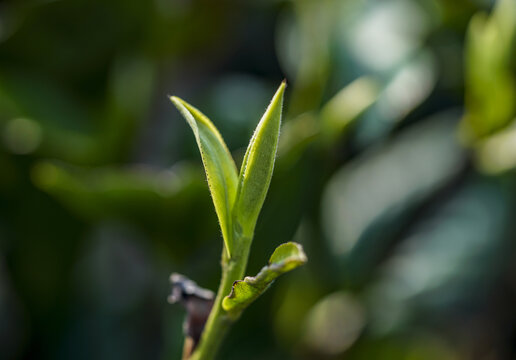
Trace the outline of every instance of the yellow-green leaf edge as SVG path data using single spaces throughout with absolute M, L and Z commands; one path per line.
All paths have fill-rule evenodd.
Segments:
M 270 258 L 267 266 L 263 267 L 261 271 L 254 277 L 246 277 L 242 280 L 234 281 L 230 294 L 225 297 L 222 304 L 224 310 L 234 314 L 238 314 L 261 295 L 277 277 L 298 267 L 306 263 L 307 258 L 301 245 L 294 242 L 288 242 L 277 247 Z
M 243 160 L 240 171 L 236 198 L 233 212 L 238 231 L 242 231 L 245 236 L 251 237 L 259 214 L 265 199 L 271 180 L 276 156 L 281 124 L 283 101 L 284 94 L 286 87 L 286 81 L 283 81 L 273 97 L 270 104 L 263 115 L 253 134 Z
M 169 98 L 186 120 L 192 129 L 200 151 L 210 191 L 221 229 L 228 257 L 231 257 L 233 248 L 232 223 L 231 212 L 235 199 L 238 181 L 237 169 L 233 159 L 222 137 L 217 129 L 214 125 L 204 114 L 194 107 L 176 96 L 173 96 Z

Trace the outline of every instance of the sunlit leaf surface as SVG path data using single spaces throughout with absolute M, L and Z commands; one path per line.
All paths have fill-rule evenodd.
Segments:
M 272 176 L 278 143 L 281 121 L 283 98 L 286 85 L 284 81 L 280 86 L 259 123 L 252 137 L 244 157 L 240 172 L 237 194 L 233 214 L 236 222 L 235 226 L 236 232 L 242 232 L 246 237 L 253 233 L 256 222 L 266 196 Z
M 275 250 L 269 260 L 269 264 L 263 268 L 255 277 L 247 277 L 243 280 L 235 281 L 230 294 L 226 296 L 223 302 L 224 309 L 231 312 L 236 313 L 244 309 L 264 292 L 275 279 L 282 274 L 292 270 L 306 263 L 307 259 L 302 247 L 296 243 L 290 242 L 281 245 Z
M 232 245 L 232 234 L 230 210 L 234 201 L 237 185 L 237 174 L 236 167 L 229 151 L 226 146 L 222 137 L 216 128 L 209 119 L 198 110 L 184 101 L 176 97 L 171 97 L 171 100 L 185 118 L 191 127 L 196 139 L 201 155 L 214 204 L 221 228 L 228 255 L 231 255 Z

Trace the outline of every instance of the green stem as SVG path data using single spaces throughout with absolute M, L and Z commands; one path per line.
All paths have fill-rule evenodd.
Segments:
M 234 281 L 243 279 L 247 265 L 252 237 L 235 236 L 234 237 L 235 244 L 242 244 L 234 249 L 234 255 L 229 259 L 227 259 L 226 250 L 223 248 L 222 263 L 222 277 L 214 304 L 205 326 L 198 346 L 190 358 L 190 360 L 207 360 L 214 359 L 217 352 L 225 336 L 231 325 L 236 319 L 228 316 L 227 312 L 222 307 L 222 302 L 225 296 L 229 294 Z

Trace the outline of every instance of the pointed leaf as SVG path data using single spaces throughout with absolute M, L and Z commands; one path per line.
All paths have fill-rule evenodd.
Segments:
M 238 314 L 263 293 L 276 278 L 282 274 L 292 270 L 306 263 L 307 258 L 301 245 L 293 242 L 289 242 L 281 245 L 276 249 L 269 260 L 269 264 L 262 269 L 256 277 L 247 277 L 243 280 L 235 281 L 229 295 L 224 298 L 223 303 L 223 308 L 228 311 L 234 314 Z
M 279 87 L 270 104 L 260 121 L 252 137 L 244 157 L 240 172 L 237 194 L 233 211 L 236 232 L 241 232 L 244 236 L 251 237 L 260 211 L 264 202 L 271 180 L 277 148 L 279 136 L 284 92 L 286 85 L 285 80 Z
M 228 256 L 231 256 L 232 245 L 232 232 L 231 211 L 235 198 L 238 180 L 236 167 L 233 159 L 222 137 L 216 128 L 208 118 L 198 110 L 178 97 L 171 97 L 171 100 L 185 118 L 192 129 L 196 139 L 201 155 L 208 183 L 215 208 L 218 217 Z

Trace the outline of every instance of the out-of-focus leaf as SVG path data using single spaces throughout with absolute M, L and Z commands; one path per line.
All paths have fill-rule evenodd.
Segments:
M 322 219 L 331 250 L 339 258 L 351 259 L 350 265 L 360 267 L 346 275 L 364 276 L 369 268 L 379 259 L 389 244 L 389 237 L 393 236 L 409 215 L 412 208 L 427 198 L 460 171 L 464 162 L 463 153 L 455 137 L 454 130 L 458 115 L 452 112 L 439 115 L 404 131 L 391 141 L 363 155 L 337 172 L 327 185 L 322 201 Z
M 515 113 L 516 85 L 511 67 L 514 52 L 513 47 L 516 34 L 516 3 L 512 0 L 499 0 L 492 14 L 488 17 L 483 13 L 475 15 L 471 20 L 467 36 L 465 65 L 466 87 L 465 102 L 467 111 L 461 124 L 462 135 L 465 140 L 470 143 L 486 136 L 506 126 L 514 117 Z
M 371 106 L 378 97 L 380 90 L 377 81 L 368 77 L 361 77 L 344 87 L 325 104 L 319 113 L 313 112 L 306 112 L 285 123 L 282 128 L 282 135 L 279 142 L 278 149 L 278 153 L 281 158 L 280 166 L 288 166 L 296 162 L 303 153 L 308 145 L 314 142 L 327 149 L 331 147 L 346 131 L 351 124 L 365 111 Z
M 285 163 L 290 164 L 295 162 L 303 153 L 307 146 L 320 136 L 320 124 L 317 115 L 313 112 L 308 112 L 298 116 L 291 120 L 285 123 L 282 127 L 280 140 L 278 146 L 278 165 L 281 166 Z
M 88 126 L 88 119 L 100 115 L 80 104 L 75 97 L 53 81 L 33 72 L 24 72 L 16 68 L 0 69 L 0 123 L 6 124 L 6 129 L 12 127 L 4 139 L 7 149 L 15 153 L 19 153 L 20 148 L 31 148 L 36 154 L 64 160 L 76 163 L 93 163 L 93 152 L 101 146 L 91 135 L 91 130 Z M 26 132 L 14 131 L 22 123 L 17 119 L 25 119 L 25 125 L 31 124 L 32 130 L 39 133 L 37 142 L 27 136 Z M 107 155 L 104 151 L 102 155 L 105 159 Z M 119 128 L 118 133 L 123 131 Z
M 319 107 L 330 73 L 331 34 L 333 25 L 338 21 L 335 9 L 340 6 L 339 2 L 331 0 L 307 1 L 293 1 L 293 14 L 284 17 L 280 25 L 278 35 L 278 55 L 284 69 L 290 77 L 295 78 L 295 82 L 287 115 L 291 117 L 297 116 L 307 111 L 313 110 Z
M 145 117 L 149 107 L 153 89 L 155 82 L 156 66 L 150 59 L 143 56 L 118 56 L 110 71 L 109 84 L 105 108 L 102 115 L 105 119 L 101 124 L 100 133 L 94 139 L 100 142 L 102 154 L 96 154 L 101 158 L 106 151 L 115 158 L 122 156 L 133 143 L 142 122 Z
M 251 237 L 268 190 L 272 176 L 278 143 L 282 112 L 283 98 L 286 84 L 284 81 L 278 89 L 265 113 L 259 123 L 251 139 L 243 160 L 238 181 L 238 188 L 233 213 L 235 231 L 241 233 L 246 237 Z
M 42 133 L 41 126 L 36 122 L 30 119 L 24 118 L 14 118 L 7 123 L 4 130 L 4 141 L 5 145 L 12 153 L 19 154 L 28 154 L 37 149 L 41 142 Z
M 339 21 L 335 25 L 334 34 L 337 38 L 334 44 L 335 52 L 333 61 L 336 65 L 332 72 L 332 83 L 339 81 L 345 83 L 364 75 L 373 77 L 380 86 L 380 93 L 374 104 L 366 112 L 354 130 L 353 142 L 360 148 L 364 148 L 383 138 L 402 120 L 427 99 L 437 82 L 437 74 L 434 54 L 426 46 L 426 37 L 436 28 L 441 16 L 438 6 L 431 1 L 416 2 L 407 0 L 389 1 L 339 1 L 337 11 Z
M 421 50 L 406 62 L 395 72 L 386 85 L 378 101 L 378 105 L 380 112 L 389 120 L 394 123 L 402 119 L 425 100 L 430 94 L 437 82 L 437 71 L 434 57 L 431 52 L 425 50 Z
M 269 260 L 269 264 L 263 268 L 255 277 L 247 277 L 243 280 L 235 281 L 229 295 L 224 298 L 223 303 L 223 308 L 228 311 L 234 314 L 238 314 L 261 295 L 277 277 L 306 263 L 307 259 L 301 245 L 293 242 L 289 242 L 281 245 L 275 250 Z
M 100 106 L 86 106 L 77 100 L 77 94 L 70 92 L 54 79 L 49 79 L 35 72 L 21 70 L 15 67 L 0 70 L 0 123 L 7 122 L 7 126 L 24 124 L 31 125 L 32 132 L 22 131 L 10 132 L 5 140 L 9 151 L 16 153 L 33 153 L 77 164 L 91 164 L 107 163 L 123 158 L 135 135 L 135 130 L 147 111 L 154 82 L 155 65 L 148 59 L 141 57 L 119 57 L 110 72 L 110 86 L 105 102 Z M 92 127 L 94 118 L 99 123 Z M 37 139 L 34 138 L 34 131 L 38 132 Z M 19 119 L 29 120 L 20 123 Z M 19 131 L 21 126 L 15 126 Z
M 473 177 L 456 193 L 414 225 L 412 231 L 404 238 L 402 243 L 381 270 L 381 274 L 375 283 L 369 287 L 367 295 L 371 309 L 372 329 L 378 333 L 389 332 L 401 326 L 409 325 L 415 314 L 420 320 L 425 313 L 432 319 L 441 318 L 440 322 L 446 321 L 445 317 L 439 316 L 439 312 L 449 313 L 450 309 L 464 309 L 484 305 L 491 288 L 504 269 L 505 261 L 512 261 L 512 253 L 504 253 L 513 238 L 504 231 L 512 222 L 512 206 L 509 201 L 510 187 L 501 185 L 496 179 Z
M 352 82 L 341 90 L 331 99 L 325 104 L 320 113 L 321 131 L 326 143 L 332 143 L 351 123 L 355 119 L 370 106 L 372 105 L 379 95 L 379 86 L 373 78 L 362 77 Z
M 478 144 L 476 148 L 475 160 L 480 169 L 486 173 L 493 174 L 501 173 L 516 168 L 516 120 L 511 126 L 496 134 L 489 137 Z
M 384 73 L 397 68 L 421 48 L 425 35 L 431 31 L 434 18 L 439 16 L 429 11 L 429 7 L 424 8 L 421 3 L 408 0 L 397 0 L 395 1 L 381 1 L 372 6 L 370 1 L 342 2 L 341 12 L 342 16 L 348 16 L 350 20 L 339 22 L 340 30 L 344 41 L 340 44 L 347 44 L 346 48 L 340 50 L 346 51 L 370 72 Z M 344 11 L 350 13 L 345 15 Z
M 53 196 L 83 218 L 94 220 L 105 220 L 111 218 L 124 219 L 132 221 L 136 219 L 143 220 L 150 216 L 157 222 L 162 215 L 168 223 L 176 221 L 169 218 L 171 214 L 178 215 L 185 212 L 186 201 L 194 203 L 201 197 L 204 184 L 201 174 L 193 167 L 180 165 L 168 170 L 156 170 L 145 166 L 89 168 L 74 166 L 59 162 L 43 161 L 36 164 L 32 171 L 32 179 L 36 186 Z
M 318 354 L 332 355 L 336 355 L 341 353 L 348 349 L 358 338 L 366 323 L 364 308 L 357 299 L 345 292 L 338 292 L 329 295 L 320 300 L 310 311 L 305 319 L 304 333 L 302 339 L 303 346 Z
M 234 203 L 238 180 L 236 167 L 234 161 L 221 136 L 216 128 L 208 118 L 198 110 L 184 101 L 176 97 L 171 97 L 171 100 L 188 122 L 194 133 L 201 155 L 214 205 L 220 224 L 228 256 L 230 257 L 233 248 L 232 239 L 232 228 L 231 209 Z
M 388 77 L 384 82 L 376 101 L 366 113 L 361 122 L 357 124 L 357 142 L 360 147 L 365 147 L 373 143 L 387 134 L 409 114 L 426 100 L 435 86 L 437 81 L 437 74 L 434 57 L 429 51 L 421 50 L 409 58 L 390 73 Z

